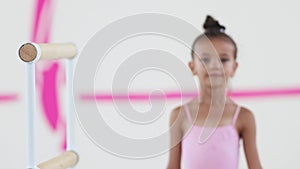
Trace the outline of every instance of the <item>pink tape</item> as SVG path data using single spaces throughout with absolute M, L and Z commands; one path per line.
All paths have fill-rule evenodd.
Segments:
M 146 93 L 136 93 L 124 94 L 120 93 L 112 95 L 113 94 L 105 93 L 99 93 L 94 95 L 90 94 L 82 94 L 79 96 L 81 100 L 89 101 L 90 100 L 106 101 L 121 100 L 125 100 L 129 99 L 135 101 L 149 101 L 150 99 L 157 100 L 166 99 L 170 100 L 175 99 L 189 98 L 191 99 L 198 96 L 198 92 L 184 92 L 182 93 L 174 91 L 176 92 L 171 91 L 173 92 L 165 92 L 164 96 L 160 94 L 154 94 L 150 95 Z M 230 97 L 239 99 L 244 98 L 264 98 L 278 96 L 282 97 L 300 95 L 300 88 L 284 88 L 280 89 L 267 89 L 261 90 L 263 89 L 253 90 L 238 90 L 230 92 L 229 95 Z
M 16 94 L 0 94 L 0 103 L 5 102 L 15 101 L 18 100 L 18 95 Z
M 257 98 L 274 97 L 283 97 L 292 96 L 296 96 L 300 95 L 300 88 L 280 88 L 278 89 L 272 89 L 254 90 L 249 90 L 233 91 L 231 94 L 232 97 L 239 98 Z

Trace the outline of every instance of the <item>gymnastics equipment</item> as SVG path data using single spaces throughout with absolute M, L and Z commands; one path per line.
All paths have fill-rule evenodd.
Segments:
M 75 113 L 72 95 L 72 89 L 73 87 L 72 82 L 74 70 L 74 59 L 77 54 L 77 49 L 74 43 L 48 43 L 50 44 L 42 43 L 33 43 L 31 42 L 22 44 L 18 51 L 19 58 L 26 63 L 26 86 L 25 93 L 26 117 L 27 125 L 26 123 L 27 143 L 27 169 L 63 169 L 75 166 L 79 159 L 78 155 L 75 151 L 74 139 L 75 127 Z M 35 159 L 35 128 L 36 104 L 35 67 L 35 63 L 41 60 L 53 60 L 55 59 L 66 59 L 66 119 L 67 147 L 67 151 L 63 154 L 50 160 L 40 164 L 36 166 Z

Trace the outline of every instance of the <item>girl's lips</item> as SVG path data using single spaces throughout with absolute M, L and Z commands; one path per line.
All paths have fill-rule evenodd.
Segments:
M 219 77 L 223 77 L 225 75 L 221 74 L 210 74 L 207 76 Z

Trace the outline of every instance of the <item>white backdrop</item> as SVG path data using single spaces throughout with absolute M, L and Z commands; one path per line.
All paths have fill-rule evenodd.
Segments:
M 66 0 L 64 1 L 56 1 L 54 6 L 55 12 L 52 31 L 52 42 L 75 42 L 80 51 L 90 37 L 106 25 L 122 17 L 145 12 L 155 12 L 168 14 L 181 18 L 197 27 L 201 27 L 207 13 L 211 14 L 227 27 L 227 32 L 236 40 L 239 50 L 238 57 L 239 67 L 235 78 L 232 83 L 234 89 L 252 89 L 273 87 L 289 87 L 300 85 L 300 80 L 297 74 L 300 70 L 298 64 L 300 60 L 298 48 L 298 41 L 300 37 L 299 6 L 297 1 L 260 1 L 256 0 L 244 2 L 235 0 L 221 1 L 212 0 L 208 1 L 191 0 L 181 1 L 168 0 L 162 1 L 156 0 L 148 1 L 130 0 L 92 1 Z M 24 99 L 25 77 L 24 64 L 17 58 L 17 49 L 22 42 L 29 40 L 33 13 L 33 0 L 24 0 L 22 1 L 1 1 L 0 12 L 1 24 L 0 41 L 1 51 L 0 74 L 1 80 L 0 93 L 18 93 L 19 97 L 18 101 L 9 103 L 0 103 L 0 113 L 1 117 L 0 128 L 1 137 L 0 146 L 0 168 L 18 169 L 26 167 L 25 120 L 25 108 Z M 290 97 L 263 98 L 236 100 L 242 105 L 246 106 L 254 112 L 257 124 L 257 144 L 263 168 L 280 169 L 284 168 L 295 169 L 300 168 L 299 161 L 300 141 L 299 128 L 300 130 L 299 115 L 300 109 L 298 96 Z M 145 160 L 132 160 L 120 158 L 107 153 L 100 149 L 91 142 L 77 124 L 76 142 L 80 158 L 80 162 L 77 168 L 158 168 L 165 168 L 168 158 L 168 154 Z M 38 128 L 37 133 L 37 161 L 42 161 L 61 152 L 59 146 L 61 139 L 60 135 L 51 132 L 45 124 L 45 118 L 39 112 L 37 124 Z M 241 147 L 240 169 L 247 168 L 243 151 Z M 190 56 L 180 56 L 183 61 L 187 62 Z M 166 113 L 173 107 L 169 106 Z

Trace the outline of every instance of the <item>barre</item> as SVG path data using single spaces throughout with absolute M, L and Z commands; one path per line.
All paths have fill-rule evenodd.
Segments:
M 26 124 L 27 125 L 26 129 L 27 135 L 26 139 L 27 145 L 27 168 L 32 169 L 36 167 L 35 159 L 36 153 L 36 146 L 35 142 L 36 132 L 35 130 L 36 126 L 36 93 L 35 66 L 36 62 L 42 59 L 60 59 L 65 58 L 66 68 L 66 132 L 66 136 L 67 152 L 64 154 L 37 166 L 41 169 L 62 169 L 71 167 L 78 162 L 78 157 L 77 153 L 73 152 L 75 148 L 75 142 L 74 144 L 75 136 L 75 111 L 73 106 L 72 89 L 73 86 L 72 81 L 74 73 L 74 58 L 77 54 L 77 50 L 76 46 L 72 43 L 53 43 L 47 44 L 25 43 L 18 49 L 19 58 L 24 61 L 26 68 L 26 88 L 25 92 Z
M 38 43 L 40 44 L 29 42 L 31 43 L 26 43 L 22 45 L 21 46 L 18 53 L 21 60 L 25 62 L 35 62 L 41 59 L 49 59 L 74 58 L 77 54 L 77 49 L 74 43 L 46 43 L 48 44 L 42 43 Z
M 39 169 L 66 169 L 74 166 L 78 163 L 79 159 L 79 158 L 78 154 L 74 151 L 68 151 L 54 158 L 42 163 L 37 166 L 38 168 Z

